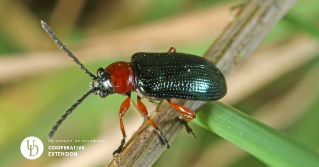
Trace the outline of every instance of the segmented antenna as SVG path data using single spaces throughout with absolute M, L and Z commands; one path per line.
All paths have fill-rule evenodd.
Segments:
M 53 136 L 55 132 L 61 124 L 72 111 L 85 99 L 92 93 L 95 91 L 96 91 L 96 89 L 92 89 L 85 94 L 78 100 L 77 99 L 76 103 L 71 106 L 72 107 L 68 109 L 65 113 L 65 114 L 61 116 L 61 117 L 52 128 L 49 134 L 48 133 L 48 138 L 49 140 Z
M 42 26 L 45 30 L 51 37 L 61 48 L 62 49 L 68 54 L 68 56 L 72 58 L 74 62 L 76 62 L 80 67 L 81 68 L 85 71 L 84 72 L 88 74 L 93 80 L 96 79 L 96 76 L 89 72 L 79 60 L 75 57 L 61 41 L 62 40 L 59 40 L 57 36 L 56 36 L 52 30 L 45 22 L 41 20 L 41 24 Z

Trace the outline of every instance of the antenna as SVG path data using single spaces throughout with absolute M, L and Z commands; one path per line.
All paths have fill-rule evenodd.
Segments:
M 57 36 L 56 36 L 52 30 L 45 22 L 41 20 L 41 24 L 42 26 L 45 30 L 51 37 L 61 48 L 62 49 L 68 54 L 68 56 L 72 58 L 74 62 L 78 64 L 84 71 L 86 73 L 94 80 L 96 79 L 96 76 L 89 72 L 79 60 L 75 57 L 61 41 L 62 40 L 59 40 Z
M 61 124 L 66 118 L 69 114 L 71 114 L 74 109 L 85 99 L 93 92 L 97 90 L 96 89 L 92 89 L 85 94 L 78 100 L 77 100 L 75 104 L 74 104 L 66 111 L 64 115 L 61 116 L 61 117 L 52 128 L 49 134 L 48 133 L 48 138 L 49 140 L 53 136 L 55 132 Z
M 96 76 L 89 72 L 84 66 L 68 49 L 58 38 L 54 33 L 50 27 L 43 21 L 41 19 L 41 24 L 42 26 L 45 30 L 51 37 L 68 55 L 68 56 L 72 58 L 74 62 L 78 64 L 84 71 L 86 73 L 94 80 L 96 79 Z M 61 124 L 67 117 L 68 115 L 72 113 L 72 112 L 78 105 L 82 103 L 83 100 L 87 98 L 90 94 L 96 91 L 96 88 L 93 88 L 90 90 L 85 94 L 78 100 L 77 100 L 75 104 L 74 104 L 66 111 L 64 115 L 61 116 L 61 117 L 52 128 L 49 134 L 48 133 L 48 138 L 49 140 L 53 136 L 55 132 Z

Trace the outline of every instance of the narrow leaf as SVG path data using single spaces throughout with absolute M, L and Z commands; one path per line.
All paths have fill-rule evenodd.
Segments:
M 215 133 L 245 150 L 265 163 L 271 166 L 289 167 L 298 166 L 303 166 L 312 167 L 319 166 L 319 154 L 315 151 L 300 144 L 286 134 L 270 127 L 232 107 L 217 101 L 206 104 L 204 108 L 197 114 L 197 117 L 194 122 L 207 129 Z

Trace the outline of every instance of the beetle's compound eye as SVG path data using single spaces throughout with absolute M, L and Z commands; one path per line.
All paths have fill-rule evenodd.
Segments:
M 99 94 L 101 98 L 105 98 L 107 95 L 108 94 L 102 91 L 100 91 Z
M 97 76 L 99 77 L 103 76 L 105 72 L 103 68 L 99 68 L 97 71 Z

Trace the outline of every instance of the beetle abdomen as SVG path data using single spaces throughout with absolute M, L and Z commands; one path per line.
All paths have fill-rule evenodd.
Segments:
M 131 61 L 136 65 L 137 87 L 137 93 L 155 99 L 167 99 L 174 98 L 209 101 L 221 99 L 225 95 L 227 90 L 224 76 L 217 67 L 206 59 L 198 56 L 181 53 L 169 53 L 137 53 L 133 55 Z

